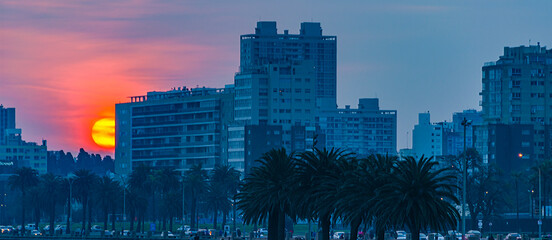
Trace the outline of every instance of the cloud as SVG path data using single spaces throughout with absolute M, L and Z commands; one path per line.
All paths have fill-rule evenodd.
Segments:
M 114 116 L 114 104 L 127 101 L 126 96 L 140 95 L 152 90 L 166 90 L 174 86 L 194 86 L 220 76 L 222 72 L 211 64 L 228 60 L 234 55 L 204 43 L 191 41 L 185 36 L 166 36 L 162 34 L 145 38 L 133 38 L 132 31 L 141 28 L 150 28 L 151 22 L 139 22 L 140 17 L 161 11 L 162 4 L 152 4 L 151 10 L 144 7 L 133 7 L 134 1 L 124 1 L 124 3 L 109 3 L 105 6 L 94 2 L 81 3 L 31 2 L 9 1 L 1 6 L 0 13 L 9 12 L 0 19 L 3 26 L 0 30 L 0 77 L 2 84 L 0 91 L 0 102 L 9 107 L 16 107 L 18 127 L 24 128 L 24 138 L 35 141 L 45 138 L 49 140 L 50 149 L 60 149 L 74 151 L 81 147 L 95 151 L 106 151 L 93 144 L 90 134 L 92 124 L 99 118 Z M 132 21 L 112 20 L 115 18 L 136 19 Z M 171 12 L 171 9 L 164 8 L 163 11 Z

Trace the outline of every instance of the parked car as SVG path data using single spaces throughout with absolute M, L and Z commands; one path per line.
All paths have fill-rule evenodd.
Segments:
M 419 240 L 428 240 L 428 238 L 426 234 L 422 233 L 420 233 L 419 238 Z
M 65 233 L 66 229 L 66 225 L 57 225 L 54 230 L 55 232 L 59 234 L 64 233 Z
M 106 230 L 104 232 L 104 236 L 113 236 L 114 235 L 114 231 Z
M 36 228 L 36 224 L 35 224 L 29 223 L 31 224 L 27 224 L 25 227 L 26 230 L 37 230 Z
M 336 239 L 344 239 L 345 237 L 345 233 L 343 232 L 336 232 L 333 234 L 333 238 Z
M 262 237 L 266 237 L 268 236 L 268 232 L 266 228 L 260 228 L 259 227 L 258 232 L 261 238 Z
M 182 225 L 184 226 L 180 226 L 177 230 L 177 232 L 183 232 L 181 231 L 187 232 L 191 230 L 189 229 L 191 229 L 189 225 Z
M 482 238 L 481 237 L 481 232 L 477 230 L 469 230 L 466 234 L 466 238 L 469 239 L 471 237 L 476 237 L 478 239 Z
M 36 230 L 32 230 L 31 233 L 31 235 L 36 236 L 41 236 L 42 234 L 40 231 Z
M 93 225 L 91 228 L 91 232 L 102 232 L 103 230 L 101 226 L 97 225 Z
M 521 236 L 519 233 L 510 233 L 503 239 L 508 240 L 521 240 L 522 237 Z
M 166 238 L 164 237 L 171 238 L 175 238 L 176 236 L 172 233 L 169 231 L 164 231 L 161 233 L 161 237 Z
M 406 240 L 407 235 L 406 231 L 400 230 L 398 231 L 396 231 L 396 239 L 399 240 Z
M 43 231 L 46 232 L 48 232 L 50 229 L 50 225 L 45 225 L 47 226 L 43 227 Z

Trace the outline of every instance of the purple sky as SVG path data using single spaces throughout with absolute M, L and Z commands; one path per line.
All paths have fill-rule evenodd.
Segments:
M 127 96 L 142 95 L 151 90 L 166 90 L 179 86 L 200 86 L 221 87 L 231 82 L 239 64 L 239 35 L 253 32 L 258 20 L 277 21 L 279 33 L 288 28 L 291 33 L 298 33 L 300 23 L 306 21 L 320 21 L 325 35 L 338 35 L 338 104 L 356 107 L 358 97 L 379 97 L 381 108 L 398 110 L 398 148 L 406 148 L 406 133 L 412 130 L 419 112 L 431 111 L 433 121 L 451 120 L 451 113 L 470 108 L 480 109 L 481 67 L 484 62 L 497 60 L 505 47 L 540 43 L 544 46 L 552 47 L 552 1 L 357 1 L 279 1 L 272 3 L 264 1 L 33 1 L 2 1 L 0 3 L 0 103 L 7 107 L 17 107 L 17 126 L 23 129 L 23 138 L 32 141 L 47 139 L 51 150 L 77 151 L 81 146 L 92 152 L 112 154 L 112 150 L 99 147 L 92 142 L 90 135 L 91 126 L 96 120 L 114 115 L 114 103 L 125 102 Z

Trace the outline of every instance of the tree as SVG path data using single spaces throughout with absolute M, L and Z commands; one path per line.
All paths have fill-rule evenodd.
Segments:
M 423 156 L 418 160 L 412 157 L 407 157 L 397 163 L 393 168 L 392 181 L 378 189 L 378 193 L 377 214 L 383 216 L 397 225 L 406 225 L 412 234 L 412 239 L 419 239 L 419 231 L 428 227 L 436 231 L 442 231 L 455 227 L 459 214 L 454 205 L 459 203 L 457 199 L 454 195 L 455 185 L 455 176 L 446 168 L 435 170 L 437 163 L 430 158 L 426 158 Z
M 296 160 L 293 154 L 287 154 L 285 148 L 273 149 L 266 153 L 258 161 L 260 166 L 251 168 L 251 174 L 246 177 L 242 186 L 241 192 L 237 194 L 237 208 L 243 212 L 243 217 L 246 224 L 262 222 L 268 217 L 268 240 L 284 239 L 284 220 L 286 214 L 290 215 L 292 208 L 292 198 L 293 188 L 295 184 L 296 164 Z
M 169 217 L 171 223 L 169 228 L 172 229 L 172 221 L 173 211 L 170 206 L 173 201 L 170 197 L 176 197 L 175 195 L 169 193 L 176 191 L 180 188 L 179 179 L 179 173 L 173 168 L 163 168 L 154 172 L 155 180 L 159 189 L 161 193 L 161 208 L 163 219 L 163 223 L 162 230 L 165 231 L 166 229 L 167 217 Z
M 108 229 L 108 215 L 110 211 L 116 208 L 116 204 L 115 200 L 117 195 L 119 195 L 120 189 L 118 182 L 114 180 L 107 176 L 103 176 L 103 177 L 99 179 L 98 183 L 95 187 L 95 192 L 94 197 L 102 210 L 103 210 L 104 229 Z
M 301 154 L 298 163 L 298 192 L 304 194 L 294 194 L 298 198 L 296 206 L 298 216 L 310 218 L 317 216 L 321 224 L 322 230 L 322 240 L 329 240 L 331 218 L 335 208 L 338 196 L 333 193 L 337 190 L 326 184 L 336 181 L 336 172 L 338 169 L 338 162 L 348 161 L 351 156 L 351 153 L 346 153 L 342 150 L 333 148 L 329 150 L 325 148 L 321 150 L 315 147 L 312 152 L 305 152 Z
M 364 158 L 357 161 L 353 160 L 342 164 L 340 168 L 344 170 L 345 174 L 342 181 L 343 185 L 339 194 L 339 198 L 337 208 L 338 212 L 337 214 L 343 216 L 343 219 L 351 224 L 351 233 L 358 232 L 358 228 L 362 221 L 370 222 L 374 219 L 376 234 L 378 239 L 383 239 L 385 234 L 386 227 L 390 224 L 388 219 L 376 214 L 376 204 L 379 198 L 377 194 L 378 188 L 390 183 L 393 179 L 391 179 L 393 167 L 397 160 L 397 156 L 381 155 L 371 155 L 367 158 Z M 356 239 L 356 234 L 351 234 L 351 240 Z
M 73 185 L 74 194 L 77 200 L 80 201 L 83 206 L 82 223 L 82 227 L 86 236 L 90 232 L 90 228 L 91 224 L 89 220 L 88 225 L 86 227 L 86 213 L 88 208 L 89 213 L 87 214 L 92 214 L 89 207 L 91 196 L 91 191 L 97 182 L 98 177 L 90 171 L 85 169 L 75 171 L 74 173 L 76 177 L 74 181 L 74 187 Z
M 208 198 L 210 202 L 214 203 L 209 205 L 213 206 L 215 216 L 214 223 L 214 227 L 216 230 L 217 214 L 219 210 L 223 212 L 223 217 L 222 226 L 226 225 L 226 220 L 228 212 L 230 208 L 231 204 L 230 200 L 234 198 L 234 197 L 237 192 L 240 182 L 240 172 L 231 167 L 227 165 L 219 165 L 214 168 L 211 173 L 210 189 Z
M 33 187 L 37 185 L 39 181 L 38 176 L 38 172 L 34 169 L 25 167 L 15 169 L 15 174 L 9 177 L 8 181 L 10 186 L 12 190 L 20 190 L 22 198 L 21 205 L 22 203 L 21 216 L 21 221 L 22 231 L 25 232 L 25 216 L 26 206 L 24 202 L 26 198 L 26 195 L 29 189 L 29 188 Z
M 190 200 L 191 198 L 190 211 L 191 214 L 190 219 L 191 227 L 197 229 L 196 217 L 198 206 L 197 208 L 200 197 L 206 192 L 207 186 L 207 182 L 208 176 L 206 171 L 202 169 L 202 165 L 198 164 L 191 167 L 189 170 L 185 172 L 184 179 L 186 194 L 190 193 L 189 194 Z
M 54 226 L 55 220 L 56 206 L 59 200 L 64 199 L 60 197 L 61 187 L 61 178 L 51 173 L 48 173 L 41 176 L 40 187 L 42 201 L 44 201 L 44 206 L 50 218 L 49 223 L 50 228 L 48 233 L 53 236 L 54 234 Z
M 150 197 L 153 187 L 154 182 L 152 180 L 152 168 L 144 165 L 140 165 L 133 170 L 130 176 L 129 181 L 129 188 L 130 190 L 127 196 L 129 201 L 134 209 L 131 209 L 131 226 L 133 226 L 133 218 L 134 218 L 133 214 L 137 213 L 138 221 L 136 231 L 144 231 L 143 224 L 145 221 L 145 214 L 147 210 L 148 202 L 148 198 Z

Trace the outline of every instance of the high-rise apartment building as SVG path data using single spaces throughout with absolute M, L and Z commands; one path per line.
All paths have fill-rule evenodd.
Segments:
M 187 89 L 186 87 L 164 92 L 150 92 L 145 96 L 132 97 L 129 103 L 116 104 L 116 137 L 115 154 L 116 158 L 115 169 L 116 173 L 129 174 L 133 168 L 141 164 L 154 167 L 174 167 L 178 169 L 187 169 L 196 164 L 201 164 L 206 169 L 212 169 L 218 164 L 226 164 L 227 158 L 227 133 L 226 129 L 233 120 L 233 105 L 234 101 L 233 86 L 231 85 L 224 89 L 204 88 Z
M 495 162 L 498 156 L 510 158 L 512 163 L 518 162 L 537 161 L 549 158 L 552 154 L 552 72 L 552 51 L 538 45 L 504 48 L 504 53 L 497 61 L 485 63 L 482 69 L 482 86 L 481 97 L 482 115 L 487 126 L 479 130 L 481 134 L 478 147 L 482 152 L 484 161 Z M 497 142 L 493 141 L 493 129 L 495 135 L 499 129 L 503 129 L 504 125 L 511 130 L 503 130 L 512 136 L 532 136 L 531 141 L 525 140 L 518 143 L 514 138 L 511 143 L 503 144 L 504 148 L 496 148 Z M 531 147 L 531 151 L 523 152 L 510 152 L 507 156 L 501 153 L 513 148 L 522 150 Z M 530 125 L 533 129 L 527 129 L 526 125 Z
M 4 106 L 0 104 L 0 145 L 5 145 L 7 141 L 7 138 L 6 129 L 14 129 L 16 128 L 15 123 L 15 108 L 4 108 Z
M 37 143 L 23 141 L 21 135 L 21 129 L 6 129 L 6 144 L 0 145 L 0 174 L 13 174 L 15 169 L 21 167 L 27 167 L 35 169 L 39 174 L 43 174 L 47 173 L 47 147 L 46 140 L 42 140 L 42 145 L 38 145 Z
M 358 109 L 353 109 L 348 106 L 330 111 L 321 111 L 317 119 L 320 134 L 318 138 L 324 138 L 326 148 L 336 147 L 355 153 L 360 156 L 366 156 L 372 154 L 385 154 L 396 155 L 397 110 L 380 110 L 379 105 L 379 99 L 375 98 L 365 98 L 359 100 Z
M 311 61 L 314 65 L 314 78 L 310 79 L 315 83 L 315 89 L 313 93 L 316 98 L 316 106 L 319 108 L 327 108 L 332 109 L 336 108 L 337 50 L 337 36 L 326 36 L 322 35 L 322 29 L 320 23 L 310 22 L 302 22 L 299 34 L 289 34 L 288 30 L 284 30 L 283 35 L 277 32 L 276 22 L 271 22 L 263 21 L 258 23 L 254 34 L 250 34 L 242 35 L 240 39 L 240 73 L 247 73 L 256 72 L 260 66 L 263 67 L 269 64 L 288 64 L 298 61 Z

